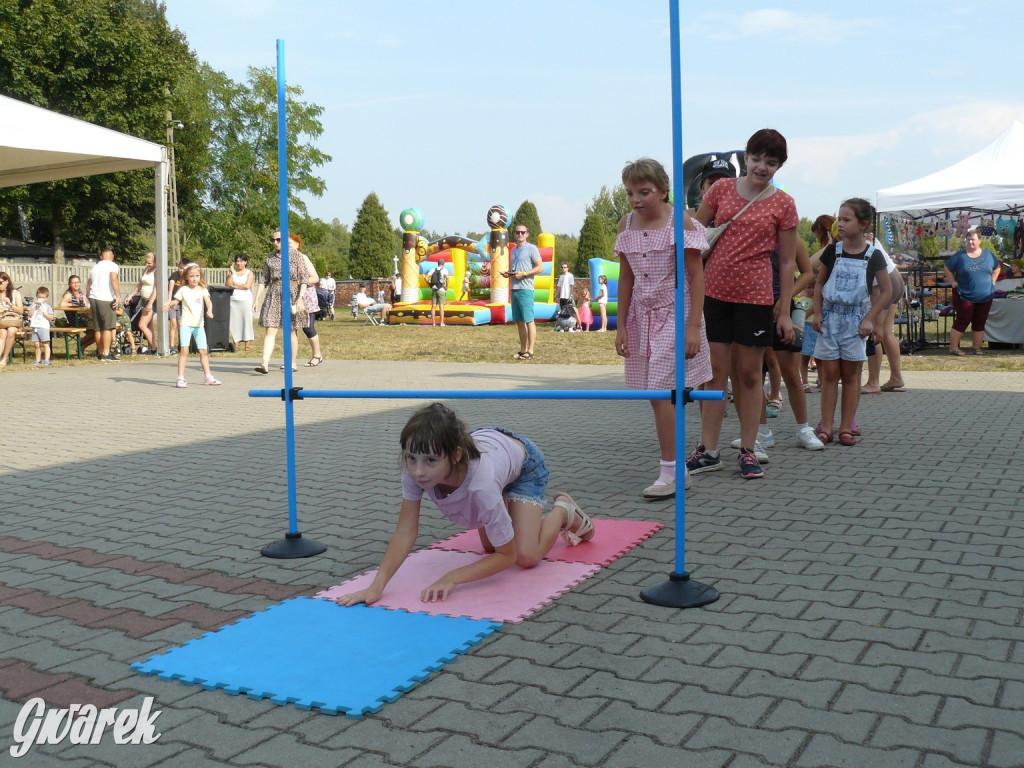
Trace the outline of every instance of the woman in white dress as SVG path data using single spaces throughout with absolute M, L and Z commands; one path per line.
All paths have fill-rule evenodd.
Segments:
M 252 289 L 255 279 L 255 275 L 247 266 L 247 256 L 243 254 L 238 254 L 235 259 L 226 282 L 227 287 L 233 288 L 230 304 L 229 329 L 237 350 L 241 348 L 244 343 L 244 351 L 251 351 L 251 343 L 254 338 L 253 317 L 253 298 Z

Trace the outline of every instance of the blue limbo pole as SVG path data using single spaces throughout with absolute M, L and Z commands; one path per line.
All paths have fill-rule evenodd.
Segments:
M 495 390 L 308 390 L 296 387 L 289 399 L 295 400 L 310 399 L 414 399 L 537 400 L 673 400 L 672 390 Z M 724 397 L 720 391 L 693 391 L 686 394 L 688 398 L 694 400 L 720 400 Z M 258 398 L 280 398 L 285 395 L 281 389 L 273 390 L 250 390 L 248 396 Z
M 681 114 L 681 70 L 679 0 L 669 0 L 670 20 L 673 131 L 673 197 L 677 213 L 674 217 L 674 236 L 676 247 L 675 348 L 677 391 L 684 392 L 681 384 L 685 384 L 685 338 L 684 293 L 685 287 L 684 238 L 686 197 L 683 170 Z M 676 565 L 667 582 L 642 589 L 640 598 L 651 604 L 680 608 L 701 607 L 719 599 L 719 592 L 712 587 L 693 581 L 685 569 L 685 491 L 682 480 L 685 475 L 686 438 L 684 406 L 686 401 L 698 399 L 698 393 L 686 390 L 688 395 L 675 404 L 675 427 L 677 492 L 675 497 L 676 527 Z M 715 392 L 715 397 L 702 399 L 721 399 L 722 393 Z
M 284 41 L 278 38 L 277 45 L 278 148 L 279 176 L 279 227 L 281 235 L 282 303 L 282 325 L 285 380 L 285 390 L 293 391 L 293 373 L 291 369 L 292 349 L 290 258 L 288 218 L 286 99 L 284 55 Z M 297 521 L 294 421 L 294 407 L 292 398 L 285 398 L 287 484 L 289 515 L 289 525 L 285 539 L 266 545 L 261 551 L 262 555 L 275 558 L 289 558 L 308 557 L 324 552 L 327 548 L 321 543 L 303 538 L 298 530 Z

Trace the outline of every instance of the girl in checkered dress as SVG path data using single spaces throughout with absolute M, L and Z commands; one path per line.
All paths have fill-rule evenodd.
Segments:
M 643 158 L 623 168 L 622 177 L 633 212 L 620 220 L 615 248 L 620 258 L 616 344 L 616 352 L 625 358 L 626 386 L 635 389 L 675 389 L 675 313 L 676 253 L 674 235 L 674 207 L 669 201 L 669 180 L 665 169 L 655 160 Z M 696 388 L 711 379 L 711 366 L 703 319 L 704 281 L 700 252 L 707 247 L 704 227 L 685 212 L 685 241 L 684 312 L 686 320 L 685 363 L 685 385 Z M 675 408 L 669 401 L 651 401 L 661 455 L 661 471 L 657 480 L 642 492 L 645 498 L 667 498 L 675 495 Z

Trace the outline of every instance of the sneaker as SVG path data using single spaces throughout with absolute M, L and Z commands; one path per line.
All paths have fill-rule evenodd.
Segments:
M 45 360 L 40 364 L 43 366 L 51 366 L 51 361 L 49 360 Z
M 686 470 L 691 474 L 699 474 L 703 472 L 718 470 L 722 468 L 720 456 L 711 456 L 706 450 L 704 445 L 699 444 L 686 462 Z
M 813 429 L 808 426 L 799 429 L 796 436 L 798 444 L 805 449 L 814 451 L 823 450 L 824 445 L 817 437 Z
M 663 481 L 660 483 L 656 483 L 651 485 L 644 489 L 642 493 L 643 498 L 652 499 L 665 499 L 673 497 L 676 492 L 676 482 L 667 483 Z
M 759 430 L 757 434 L 756 442 L 762 449 L 767 448 L 771 448 L 775 446 L 776 442 L 773 434 L 770 430 L 766 433 Z M 731 448 L 738 449 L 742 448 L 741 439 L 737 438 L 731 442 Z
M 768 463 L 769 457 L 765 450 L 765 445 L 760 440 L 755 441 L 754 454 L 757 460 L 762 463 Z M 733 448 L 740 449 L 742 448 L 740 438 L 732 441 L 731 445 Z
M 204 382 L 204 386 L 220 386 L 222 382 L 216 379 L 212 376 L 206 376 Z
M 187 388 L 188 385 L 184 377 L 178 377 L 176 381 L 176 388 Z
M 32 365 L 35 366 L 41 366 L 43 362 L 39 361 L 34 361 Z
M 741 449 L 738 459 L 739 469 L 741 476 L 746 479 L 755 479 L 763 477 L 764 473 L 755 454 L 743 449 Z

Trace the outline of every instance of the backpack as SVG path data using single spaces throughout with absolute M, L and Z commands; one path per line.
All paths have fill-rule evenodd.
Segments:
M 429 284 L 431 288 L 438 289 L 443 287 L 443 278 L 444 272 L 443 268 L 439 267 L 430 273 Z

